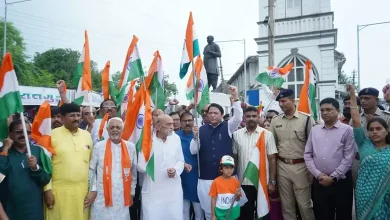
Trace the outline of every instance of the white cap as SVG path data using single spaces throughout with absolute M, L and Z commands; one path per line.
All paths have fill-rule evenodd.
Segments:
M 222 157 L 220 164 L 223 165 L 228 165 L 235 166 L 234 160 L 231 156 L 227 155 L 226 155 Z

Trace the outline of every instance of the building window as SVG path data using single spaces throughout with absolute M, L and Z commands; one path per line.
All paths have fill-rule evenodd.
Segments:
M 289 9 L 296 8 L 300 8 L 301 6 L 301 1 L 303 0 L 286 0 L 287 2 L 287 8 Z
M 286 60 L 280 64 L 279 67 L 282 67 L 292 62 L 294 63 L 294 67 L 293 68 L 287 77 L 285 84 L 287 88 L 292 90 L 295 91 L 295 98 L 299 100 L 300 92 L 304 83 L 305 77 L 305 58 L 297 54 L 293 55 L 291 55 L 285 59 Z M 313 72 L 316 78 L 317 78 L 318 75 L 316 70 L 312 64 L 313 68 Z M 318 95 L 318 90 L 317 93 Z

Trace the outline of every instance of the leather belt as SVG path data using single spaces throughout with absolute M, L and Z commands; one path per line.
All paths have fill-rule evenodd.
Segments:
M 283 158 L 279 156 L 278 155 L 278 159 L 283 162 L 287 164 L 292 164 L 290 165 L 296 164 L 305 163 L 305 160 L 303 158 L 297 159 L 289 159 Z
M 356 152 L 355 157 L 356 160 L 360 160 L 360 156 L 358 152 L 357 154 Z

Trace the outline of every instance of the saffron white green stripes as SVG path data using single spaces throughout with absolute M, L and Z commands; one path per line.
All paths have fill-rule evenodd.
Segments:
M 210 103 L 209 90 L 207 75 L 203 62 L 200 56 L 198 56 L 195 63 L 195 69 L 194 67 L 197 76 L 195 81 L 197 90 L 194 90 L 193 82 L 193 78 L 191 78 L 195 75 L 192 73 L 189 78 L 187 83 L 186 92 L 186 96 L 188 100 L 192 100 L 196 99 L 197 109 L 198 113 L 201 114 L 202 109 L 205 105 Z
M 91 76 L 91 67 L 89 49 L 89 44 L 87 31 L 85 31 L 85 41 L 81 55 L 76 66 L 76 70 L 73 77 L 73 86 L 77 86 L 77 90 L 76 90 L 74 102 L 80 106 L 83 102 L 85 97 L 91 104 L 92 100 L 88 100 L 88 93 L 92 91 Z
M 120 107 L 123 102 L 126 102 L 125 97 L 128 92 L 130 88 L 130 82 L 135 79 L 141 77 L 145 76 L 144 75 L 142 64 L 137 45 L 138 39 L 135 35 L 128 51 L 129 52 L 128 56 L 125 62 L 125 67 L 122 73 L 121 79 L 119 87 L 119 91 L 116 99 L 118 103 L 116 104 Z M 121 110 L 117 112 L 122 112 Z
M 185 38 L 183 47 L 182 56 L 180 67 L 180 78 L 183 79 L 187 73 L 190 65 L 194 58 L 198 56 L 200 53 L 198 39 L 195 29 L 194 20 L 193 22 L 192 12 L 190 12 L 189 20 L 188 20 Z
M 263 131 L 255 148 L 253 148 L 251 158 L 246 168 L 244 173 L 244 177 L 248 180 L 254 185 L 257 190 L 257 217 L 260 218 L 266 215 L 269 211 L 269 205 L 267 188 L 264 188 L 264 184 L 267 185 L 269 180 L 268 167 L 268 161 L 266 156 L 265 145 L 265 135 L 264 131 Z M 266 182 L 262 184 L 261 179 L 261 174 Z M 262 140 L 264 146 L 260 148 L 260 140 Z M 262 158 L 265 161 L 261 161 Z
M 7 53 L 3 60 L 0 72 L 0 141 L 8 137 L 8 117 L 15 113 L 19 113 L 23 112 L 23 107 L 22 102 L 20 97 L 19 86 L 15 71 L 14 70 L 12 61 L 12 57 L 10 53 Z
M 156 67 L 157 71 L 152 74 L 154 74 L 151 82 L 149 86 L 149 91 L 151 95 L 151 100 L 154 106 L 159 109 L 164 109 L 165 101 L 166 99 L 164 91 L 164 76 L 161 58 L 157 50 L 155 55 L 156 57 Z
M 76 70 L 74 74 L 73 83 L 77 82 L 77 87 L 75 95 L 74 103 L 80 105 L 83 103 L 84 99 L 85 96 L 87 100 L 88 92 L 87 90 L 82 90 L 82 83 L 83 79 L 82 72 L 83 74 L 84 60 L 85 50 L 83 47 L 83 51 L 80 57 L 76 66 Z
M 315 121 L 317 121 L 318 117 L 317 107 L 316 102 L 316 90 L 315 86 L 316 82 L 315 81 L 315 77 L 312 68 L 310 68 L 309 73 L 309 85 L 308 91 L 310 111 Z

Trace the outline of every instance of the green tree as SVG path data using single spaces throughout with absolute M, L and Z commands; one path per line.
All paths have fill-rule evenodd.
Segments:
M 66 80 L 68 88 L 75 89 L 75 86 L 72 85 L 73 74 L 74 74 L 78 60 L 81 55 L 80 52 L 71 49 L 57 48 L 53 48 L 42 53 L 37 53 L 34 55 L 33 62 L 36 67 L 40 69 L 44 70 L 53 74 L 53 81 L 54 83 L 59 80 Z M 100 92 L 102 88 L 101 79 L 101 72 L 98 68 L 98 64 L 91 60 L 91 78 L 92 82 L 93 90 Z
M 169 76 L 168 75 L 164 75 L 164 82 L 163 80 L 164 86 L 164 92 L 166 97 L 170 97 L 178 95 L 178 92 L 176 84 L 173 82 L 171 83 L 167 80 L 169 80 Z
M 78 60 L 80 55 L 81 55 L 78 51 L 74 51 L 70 49 L 58 48 L 53 48 L 42 53 L 36 53 L 33 58 L 33 62 L 35 66 L 41 69 L 48 71 L 54 75 L 54 81 L 61 80 L 66 80 L 68 88 L 72 88 L 71 83 L 74 71 L 75 71 Z
M 13 58 L 14 68 L 17 75 L 19 78 L 24 69 L 26 64 L 25 45 L 24 39 L 19 29 L 17 29 L 13 23 L 9 22 L 7 22 L 7 28 L 6 47 L 6 51 L 11 53 Z M 1 53 L 3 53 L 4 49 L 3 45 L 4 39 L 4 21 L 0 21 L 0 43 Z M 0 60 L 2 63 L 2 57 L 4 56 L 1 56 Z
M 54 81 L 54 77 L 53 74 L 52 74 L 47 71 L 38 69 L 31 63 L 27 63 L 26 66 L 25 70 L 20 75 L 19 79 L 20 84 L 24 85 L 40 87 L 55 87 L 56 85 Z

